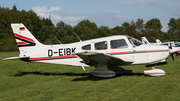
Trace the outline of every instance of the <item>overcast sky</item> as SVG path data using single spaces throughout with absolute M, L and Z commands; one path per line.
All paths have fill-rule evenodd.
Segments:
M 180 0 L 1 0 L 0 2 L 0 6 L 2 7 L 6 7 L 11 8 L 15 4 L 18 10 L 24 10 L 28 11 L 31 9 L 36 12 L 36 13 L 42 17 L 50 18 L 49 17 L 49 15 L 51 15 L 51 19 L 55 25 L 60 21 L 62 20 L 64 22 L 73 26 L 77 25 L 80 21 L 88 19 L 89 20 L 96 23 L 99 28 L 102 24 L 104 26 L 108 26 L 109 28 L 113 28 L 117 26 L 121 26 L 123 22 L 128 22 L 130 23 L 132 21 L 136 22 L 138 18 L 142 18 L 145 21 L 144 24 L 153 18 L 157 18 L 161 21 L 162 27 L 163 25 L 162 31 L 167 31 L 168 27 L 167 23 L 169 22 L 170 18 L 176 18 L 174 19 L 180 18 Z

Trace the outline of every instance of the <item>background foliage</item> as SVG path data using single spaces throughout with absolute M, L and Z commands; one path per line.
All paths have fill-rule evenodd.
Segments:
M 17 10 L 15 4 L 12 8 L 12 9 L 1 7 L 0 8 L 0 51 L 16 51 L 18 50 L 14 37 L 10 24 L 11 23 L 18 23 L 21 21 L 29 30 L 41 43 L 48 44 L 56 44 L 60 43 L 55 39 L 55 37 L 58 39 L 63 43 L 70 43 L 79 41 L 73 33 L 74 32 L 82 39 L 80 40 L 85 40 L 102 37 L 114 35 L 128 35 L 136 38 L 139 39 L 143 36 L 146 36 L 149 41 L 151 42 L 155 42 L 155 39 L 159 39 L 163 42 L 164 41 L 168 41 L 171 39 L 179 39 L 180 37 L 180 18 L 177 19 L 173 18 L 170 19 L 168 24 L 168 28 L 169 28 L 167 32 L 162 32 L 161 30 L 163 26 L 161 24 L 160 20 L 156 18 L 154 18 L 144 23 L 144 20 L 140 18 L 135 22 L 135 21 L 128 22 L 124 22 L 121 26 L 117 26 L 113 28 L 110 28 L 106 26 L 102 26 L 98 27 L 94 22 L 90 22 L 88 19 L 80 22 L 75 26 L 71 26 L 62 21 L 59 21 L 55 26 L 52 22 L 50 18 L 43 18 L 39 16 L 33 11 L 31 10 L 27 11 L 23 10 L 21 11 Z

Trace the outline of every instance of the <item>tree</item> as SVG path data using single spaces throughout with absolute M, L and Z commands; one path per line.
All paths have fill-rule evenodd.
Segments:
M 51 26 L 42 26 L 41 30 L 39 31 L 37 35 L 37 39 L 42 43 L 49 44 L 55 43 L 56 41 L 54 37 L 57 31 L 57 29 L 55 27 Z
M 97 30 L 98 27 L 97 26 L 94 22 L 90 22 L 89 20 L 85 20 L 81 21 L 81 22 L 77 24 L 77 26 L 81 26 L 83 28 L 88 27 L 93 30 Z
M 98 28 L 96 24 L 93 22 L 88 21 L 90 20 L 84 20 L 80 22 L 77 24 L 78 25 L 73 28 L 73 29 L 76 34 L 83 40 L 91 39 L 94 38 L 98 37 L 97 33 L 98 34 L 97 32 Z
M 51 19 L 48 18 L 44 18 L 44 16 L 41 20 L 42 25 L 49 26 L 54 26 L 54 24 L 52 23 Z
M 120 32 L 122 31 L 122 27 L 118 26 L 115 27 L 111 30 L 113 30 L 117 32 L 117 34 L 121 35 Z
M 156 18 L 154 18 L 152 19 L 145 23 L 147 24 L 145 26 L 146 30 L 151 30 L 152 31 L 153 30 L 159 32 L 161 31 L 162 27 L 160 20 Z
M 172 35 L 176 35 L 174 36 L 180 35 L 180 18 L 176 19 L 175 18 L 171 18 L 168 24 L 168 29 L 169 27 L 168 33 Z
M 100 28 L 98 30 L 98 37 L 103 37 L 112 35 L 111 32 L 111 30 L 106 26 L 100 26 Z
M 69 25 L 62 21 L 61 21 L 56 24 L 57 31 L 56 36 L 59 40 L 60 39 L 61 42 L 64 43 L 70 43 L 75 42 L 78 40 L 74 37 L 76 37 L 73 33 L 73 28 Z
M 144 20 L 142 19 L 138 19 L 136 22 L 136 31 L 141 34 L 143 34 L 144 30 L 144 26 L 146 26 L 142 23 L 144 23 Z
M 122 29 L 123 27 L 122 33 L 126 35 L 132 36 L 136 38 L 138 37 L 136 30 L 136 24 L 133 22 L 135 21 L 131 21 L 131 23 L 125 22 L 122 24 Z
M 150 37 L 161 38 L 162 30 L 161 32 L 162 26 L 160 20 L 156 18 L 154 18 L 152 19 L 147 22 L 146 21 L 145 27 L 145 31 L 146 29 L 144 36 L 145 34 L 147 38 L 150 38 L 153 39 L 148 41 L 155 41 L 153 40 L 155 39 Z
M 17 11 L 16 5 L 14 4 L 12 8 L 13 11 Z

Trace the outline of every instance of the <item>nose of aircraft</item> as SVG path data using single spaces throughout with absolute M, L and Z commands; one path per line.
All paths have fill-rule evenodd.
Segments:
M 177 52 L 178 50 L 178 49 L 171 46 L 169 47 L 169 51 L 171 55 L 173 61 L 174 61 L 174 57 L 173 53 Z
M 169 50 L 170 53 L 174 53 L 178 51 L 178 49 L 173 47 L 170 47 Z

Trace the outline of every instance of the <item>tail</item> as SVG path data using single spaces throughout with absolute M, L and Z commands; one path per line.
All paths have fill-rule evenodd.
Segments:
M 11 24 L 11 25 L 14 35 L 16 39 L 17 44 L 20 52 L 20 56 L 18 57 L 23 57 L 28 55 L 29 52 L 30 54 L 30 51 L 40 50 L 42 46 L 45 46 L 39 42 L 29 31 L 22 23 L 13 23 L 15 24 Z
M 159 44 L 161 44 L 161 41 L 158 39 L 156 39 L 156 43 Z
M 148 40 L 147 41 L 146 37 L 141 37 L 143 43 L 146 44 L 150 44 Z

